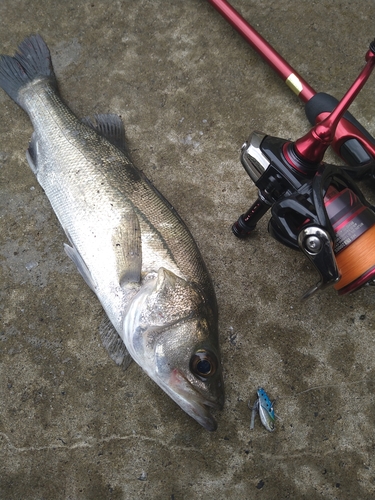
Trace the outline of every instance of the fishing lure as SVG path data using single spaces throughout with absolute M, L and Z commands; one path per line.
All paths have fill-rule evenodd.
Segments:
M 263 388 L 259 387 L 257 391 L 257 398 L 254 404 L 251 407 L 250 400 L 248 405 L 252 412 L 251 415 L 250 430 L 254 430 L 255 421 L 255 417 L 258 412 L 261 421 L 263 425 L 269 432 L 273 432 L 275 429 L 275 420 L 276 416 L 274 412 L 273 404 L 268 396 L 266 392 Z

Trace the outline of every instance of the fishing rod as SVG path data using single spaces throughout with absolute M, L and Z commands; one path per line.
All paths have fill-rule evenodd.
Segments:
M 207 0 L 238 32 L 283 80 L 294 93 L 305 103 L 305 112 L 307 117 L 312 125 L 325 118 L 334 108 L 338 103 L 337 99 L 330 95 L 322 92 L 317 93 L 302 77 L 233 7 L 227 0 Z M 375 139 L 354 117 L 351 113 L 346 112 L 338 124 L 331 146 L 334 150 L 348 165 L 357 166 L 365 165 L 375 158 Z M 369 172 L 369 169 L 357 169 L 357 173 L 351 172 L 352 176 L 356 175 L 357 177 Z
M 374 175 L 375 163 L 375 141 L 347 110 L 370 76 L 375 66 L 375 39 L 370 45 L 365 55 L 366 64 L 342 99 L 338 101 L 327 94 L 317 93 L 233 8 L 226 0 L 208 0 L 240 33 L 262 56 L 304 102 L 307 116 L 314 126 L 307 134 L 295 141 L 270 136 L 260 132 L 253 132 L 242 147 L 241 161 L 246 171 L 258 189 L 258 197 L 247 212 L 241 215 L 232 227 L 233 233 L 241 239 L 252 233 L 260 219 L 270 210 L 272 215 L 267 229 L 274 238 L 288 247 L 299 250 L 308 258 L 320 275 L 320 280 L 304 294 L 305 299 L 318 290 L 332 285 L 340 295 L 352 292 L 366 284 L 375 282 L 375 212 L 355 183 L 353 178 L 369 173 Z M 336 166 L 322 162 L 328 146 L 333 146 L 349 166 Z

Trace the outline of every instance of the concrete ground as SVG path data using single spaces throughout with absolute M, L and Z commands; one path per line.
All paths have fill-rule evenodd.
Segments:
M 80 0 L 25 2 L 2 0 L 0 7 L 0 53 L 13 54 L 19 42 L 29 34 L 40 33 L 50 46 L 62 96 L 79 117 L 109 111 L 123 116 L 135 162 L 174 205 L 193 233 L 213 278 L 220 310 L 220 334 L 226 389 L 225 409 L 217 413 L 218 431 L 209 434 L 168 398 L 134 363 L 125 374 L 114 365 L 101 345 L 97 332 L 102 312 L 99 304 L 63 252 L 65 236 L 24 158 L 32 128 L 27 115 L 0 91 L 0 218 L 1 323 L 0 328 L 0 499 L 174 499 L 375 499 L 375 339 L 375 287 L 368 287 L 341 298 L 331 288 L 302 303 L 300 296 L 318 277 L 303 255 L 283 247 L 268 234 L 266 216 L 251 240 L 239 241 L 231 234 L 231 224 L 250 206 L 257 192 L 239 162 L 239 147 L 254 128 L 279 137 L 296 139 L 309 129 L 302 103 L 205 0 L 84 1 Z M 369 0 L 270 1 L 233 0 L 233 4 L 314 88 L 341 97 L 362 68 L 367 47 L 374 36 L 374 2 Z M 268 433 L 257 419 L 254 431 L 249 431 L 250 413 L 247 404 L 261 384 L 276 401 L 276 432 Z M 375 135 L 374 75 L 350 109 L 368 130 Z M 360 183 L 369 200 L 375 204 L 375 182 Z M 332 153 L 326 159 L 340 162 Z

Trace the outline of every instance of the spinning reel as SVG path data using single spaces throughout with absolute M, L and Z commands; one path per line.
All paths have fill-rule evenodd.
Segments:
M 304 136 L 293 142 L 254 131 L 242 148 L 241 161 L 247 173 L 258 188 L 258 198 L 246 213 L 240 216 L 231 229 L 237 237 L 244 238 L 253 232 L 258 221 L 271 209 L 268 231 L 274 238 L 288 247 L 302 251 L 320 274 L 320 281 L 304 294 L 305 298 L 320 289 L 333 285 L 340 295 L 355 291 L 364 284 L 375 280 L 375 212 L 353 180 L 365 174 L 373 174 L 375 163 L 373 158 L 348 140 L 342 142 L 341 156 L 347 156 L 347 162 L 354 166 L 334 166 L 322 162 L 326 149 L 335 141 L 335 132 L 344 114 L 350 123 L 351 117 L 346 111 L 369 77 L 375 64 L 375 39 L 366 54 L 366 65 L 346 94 L 331 112 L 322 114 L 313 109 L 314 96 L 306 105 L 308 115 L 310 104 L 312 114 L 320 121 Z

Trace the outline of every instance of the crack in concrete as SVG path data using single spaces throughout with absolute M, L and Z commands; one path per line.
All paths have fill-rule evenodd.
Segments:
M 23 453 L 39 451 L 60 450 L 74 450 L 82 448 L 93 448 L 102 444 L 114 441 L 125 441 L 135 439 L 147 442 L 150 442 L 167 447 L 171 450 L 175 450 L 193 452 L 205 456 L 205 453 L 195 447 L 173 446 L 168 442 L 164 442 L 157 439 L 135 434 L 124 436 L 113 435 L 99 440 L 93 439 L 86 441 L 77 442 L 72 445 L 59 444 L 42 446 L 16 447 L 5 433 L 0 432 L 0 436 L 4 437 L 7 442 L 7 446 L 9 449 L 18 453 Z M 341 449 L 330 449 L 325 452 L 319 451 L 315 452 L 310 449 L 301 450 L 300 453 L 288 454 L 288 458 L 293 460 L 302 458 L 303 457 L 324 457 L 340 453 L 345 450 L 347 453 L 356 447 L 345 446 Z M 275 460 L 277 461 L 285 459 L 285 455 L 278 455 L 261 452 L 260 454 L 263 458 Z M 63 442 L 61 438 L 56 438 L 59 440 Z
M 317 386 L 314 386 L 302 391 L 295 394 L 295 397 L 301 394 L 302 394 L 315 390 L 323 389 L 331 387 L 335 387 L 340 388 L 353 385 L 359 384 L 363 382 L 366 382 L 367 378 L 368 377 L 363 377 L 365 378 L 355 381 L 342 383 L 340 384 L 329 384 Z
M 58 443 L 44 446 L 38 446 L 18 447 L 13 444 L 7 434 L 0 432 L 0 434 L 7 442 L 6 446 L 11 450 L 21 453 L 39 451 L 44 451 L 60 449 L 65 450 L 72 450 L 82 448 L 93 448 L 104 443 L 108 443 L 114 441 L 125 441 L 135 439 L 142 441 L 152 442 L 172 449 L 193 452 L 204 455 L 202 451 L 195 447 L 173 446 L 168 442 L 164 442 L 157 439 L 135 434 L 124 436 L 120 436 L 114 435 L 103 438 L 99 440 L 91 438 L 86 441 L 81 441 L 67 446 L 61 437 L 56 439 L 62 443 Z

